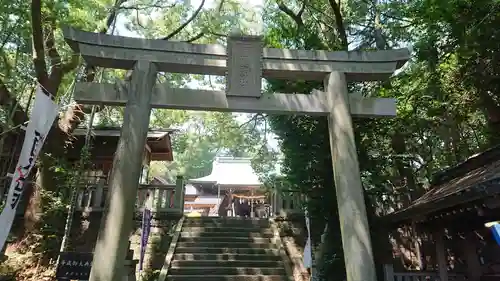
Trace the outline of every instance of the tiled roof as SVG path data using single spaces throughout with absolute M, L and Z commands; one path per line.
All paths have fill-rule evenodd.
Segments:
M 195 179 L 188 180 L 189 182 L 196 183 L 210 183 L 222 185 L 247 186 L 261 186 L 262 184 L 251 166 L 251 162 L 250 159 L 246 158 L 219 157 L 214 161 L 211 174 L 207 176 Z
M 386 216 L 391 220 L 395 222 L 407 220 L 413 217 L 427 214 L 456 206 L 462 203 L 473 201 L 498 192 L 497 188 L 491 189 L 500 183 L 500 147 L 496 147 L 468 159 L 464 162 L 452 168 L 443 171 L 436 176 L 428 192 L 416 200 L 409 206 Z
M 93 136 L 114 137 L 119 137 L 120 135 L 120 128 L 94 128 L 91 132 L 92 137 Z M 170 133 L 176 131 L 174 130 L 168 129 L 170 130 L 149 130 L 147 136 L 148 140 L 150 138 L 161 138 L 169 134 Z M 73 135 L 78 136 L 82 136 L 86 135 L 88 129 L 78 128 L 73 131 Z

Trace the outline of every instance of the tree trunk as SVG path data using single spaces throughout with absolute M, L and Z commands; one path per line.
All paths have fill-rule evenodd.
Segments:
M 406 206 L 412 202 L 416 198 L 420 195 L 416 183 L 415 179 L 414 172 L 409 163 L 404 159 L 402 159 L 407 153 L 406 145 L 404 137 L 401 133 L 395 132 L 392 137 L 391 142 L 392 148 L 396 154 L 395 163 L 396 168 L 401 179 L 400 181 L 401 185 L 400 189 L 396 192 L 405 194 L 409 195 L 405 199 L 405 204 Z
M 489 134 L 489 141 L 491 146 L 494 146 L 500 144 L 500 106 L 498 106 L 496 102 L 491 95 L 484 91 L 478 91 L 479 96 L 481 105 L 482 103 L 483 111 L 486 116 Z
M 316 267 L 319 273 L 320 280 L 337 281 L 342 281 L 346 278 L 344 258 L 343 257 L 342 238 L 339 230 L 340 228 L 339 217 L 334 215 L 329 217 L 325 226 L 323 234 L 321 236 L 321 243 L 319 247 L 318 252 L 316 255 Z
M 61 188 L 65 188 L 57 179 L 55 171 L 53 169 L 54 161 L 51 157 L 46 155 L 47 151 L 42 151 L 39 156 L 37 163 L 37 168 L 33 176 L 34 180 L 30 187 L 25 192 L 25 196 L 29 196 L 28 203 L 24 215 L 24 223 L 25 231 L 28 233 L 35 229 L 44 211 L 44 205 L 42 199 L 42 191 L 56 192 Z
M 55 159 L 64 159 L 64 152 L 66 147 L 71 141 L 71 132 L 86 118 L 82 105 L 76 105 L 68 108 L 62 117 L 56 119 L 39 157 L 35 183 L 30 189 L 26 190 L 24 195 L 30 199 L 25 214 L 25 223 L 31 230 L 36 225 L 40 218 L 40 212 L 43 211 L 42 190 L 55 191 L 61 188 L 66 188 L 57 181 L 55 173 L 52 169 L 55 163 Z M 54 34 L 56 30 L 55 18 L 50 15 L 43 14 L 41 0 L 32 0 L 31 12 L 32 22 L 34 55 L 33 62 L 38 82 L 47 90 L 55 96 L 58 91 L 64 76 L 79 65 L 79 56 L 73 55 L 69 62 L 63 62 L 56 47 Z M 117 0 L 106 20 L 106 26 L 99 32 L 105 34 L 117 16 L 117 9 L 125 0 Z M 0 105 L 7 105 L 12 104 L 14 100 L 0 79 Z M 90 82 L 94 79 L 95 68 L 87 64 L 85 68 L 86 81 Z M 26 112 L 21 109 L 21 113 L 16 111 L 14 118 L 18 123 L 27 118 Z M 49 57 L 50 65 L 46 65 L 45 58 L 46 53 Z M 47 72 L 50 67 L 50 74 Z

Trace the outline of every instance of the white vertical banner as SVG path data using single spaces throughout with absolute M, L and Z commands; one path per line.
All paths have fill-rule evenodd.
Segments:
M 0 216 L 0 249 L 3 248 L 7 239 L 15 217 L 16 211 L 24 190 L 24 182 L 28 177 L 31 170 L 35 164 L 38 155 L 57 115 L 59 111 L 59 107 L 39 86 L 37 89 L 33 108 L 29 122 L 25 130 L 25 136 L 21 152 L 14 173 L 13 171 L 12 179 L 7 196 L 4 207 Z
M 304 250 L 304 255 L 303 260 L 305 269 L 306 268 L 312 268 L 312 248 L 311 244 L 310 225 L 310 221 L 307 209 L 305 211 L 305 219 L 307 230 L 307 239 L 306 244 Z

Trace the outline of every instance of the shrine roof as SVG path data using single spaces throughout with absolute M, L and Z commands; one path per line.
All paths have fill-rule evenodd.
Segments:
M 170 134 L 176 131 L 172 129 L 160 130 L 153 130 L 148 130 L 147 139 L 147 144 L 151 152 L 151 160 L 156 161 L 173 161 L 171 142 Z M 113 138 L 118 139 L 120 136 L 120 127 L 101 127 L 92 129 L 91 134 L 92 137 L 98 139 L 106 139 Z M 82 128 L 78 128 L 73 131 L 73 135 L 77 137 L 85 136 L 87 133 L 87 129 Z
M 429 191 L 417 199 L 408 207 L 385 216 L 390 221 L 396 223 L 413 220 L 418 217 L 429 215 L 443 210 L 457 207 L 464 204 L 483 199 L 500 193 L 500 146 L 498 146 L 473 156 L 456 166 L 444 170 L 436 174 L 433 179 Z
M 91 132 L 91 136 L 96 137 L 120 137 L 120 127 L 104 127 L 102 128 L 94 128 Z M 165 130 L 149 130 L 147 136 L 148 141 L 156 139 L 160 139 L 176 131 L 172 129 L 167 129 Z M 78 136 L 85 136 L 88 130 L 84 128 L 78 128 L 73 131 L 73 135 Z
M 199 196 L 203 194 L 196 188 L 196 187 L 189 183 L 185 185 L 184 191 L 185 195 Z M 156 183 L 166 185 L 172 184 L 170 182 L 164 178 L 160 176 L 154 176 L 151 182 L 151 183 L 156 184 Z
M 217 157 L 213 163 L 211 174 L 204 177 L 187 180 L 191 183 L 198 184 L 209 184 L 236 187 L 252 187 L 259 188 L 262 184 L 257 175 L 251 166 L 251 162 L 249 158 Z

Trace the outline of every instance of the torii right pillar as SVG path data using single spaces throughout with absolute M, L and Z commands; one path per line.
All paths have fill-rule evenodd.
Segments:
M 343 72 L 332 72 L 324 79 L 324 88 L 330 110 L 328 117 L 329 136 L 339 216 L 347 278 L 347 281 L 376 281 L 376 273 L 365 204 L 361 180 L 351 116 L 350 111 L 346 78 Z

